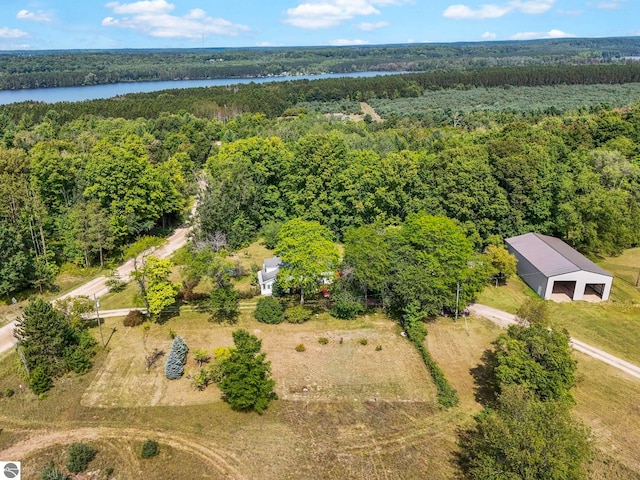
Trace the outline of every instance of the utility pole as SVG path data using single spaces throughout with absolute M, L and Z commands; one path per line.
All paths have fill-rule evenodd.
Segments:
M 95 293 L 94 295 L 94 299 L 96 311 L 97 321 L 99 328 L 100 335 L 103 348 L 105 347 L 105 346 L 102 329 L 101 320 L 99 316 L 99 305 L 100 307 L 99 301 L 96 297 Z
M 457 281 L 456 294 L 456 301 L 455 318 L 456 323 L 458 319 L 459 309 L 459 305 L 460 285 L 460 281 Z

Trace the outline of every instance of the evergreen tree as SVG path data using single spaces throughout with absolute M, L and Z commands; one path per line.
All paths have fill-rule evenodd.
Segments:
M 168 379 L 173 380 L 181 378 L 184 373 L 184 365 L 186 361 L 188 350 L 188 346 L 180 336 L 176 335 L 174 339 L 168 356 L 165 365 L 165 374 Z
M 240 329 L 232 332 L 235 348 L 228 359 L 223 362 L 222 367 L 223 378 L 219 385 L 228 403 L 236 410 L 262 412 L 267 408 L 270 401 L 277 397 L 273 391 L 275 383 L 271 378 L 270 362 L 265 361 L 266 354 L 261 351 L 261 341 L 245 330 Z

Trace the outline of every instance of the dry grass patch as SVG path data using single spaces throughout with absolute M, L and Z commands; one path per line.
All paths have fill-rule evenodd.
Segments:
M 81 441 L 89 444 L 97 450 L 96 456 L 90 463 L 86 472 L 87 478 L 148 478 L 181 479 L 193 478 L 204 479 L 215 479 L 242 478 L 233 474 L 235 469 L 227 468 L 225 460 L 216 458 L 213 451 L 209 454 L 203 449 L 195 448 L 186 441 L 171 439 L 169 444 L 160 442 L 159 455 L 150 459 L 141 459 L 140 454 L 142 442 L 137 434 L 130 435 L 127 431 L 106 431 L 97 427 L 96 429 L 82 429 L 69 431 L 65 437 L 52 435 L 33 438 L 34 448 L 28 456 L 22 458 L 23 474 L 24 478 L 39 478 L 40 473 L 51 461 L 59 470 L 66 471 L 67 455 L 69 443 Z M 77 478 L 86 478 L 81 474 Z
M 400 336 L 394 323 L 377 315 L 358 321 L 339 321 L 323 315 L 301 325 L 284 324 L 276 325 L 261 324 L 252 319 L 249 311 L 242 314 L 238 325 L 217 325 L 207 321 L 208 315 L 191 312 L 161 325 L 154 324 L 146 334 L 142 327 L 122 328 L 120 319 L 107 319 L 103 328 L 106 333 L 116 328 L 104 361 L 97 369 L 93 380 L 82 396 L 82 405 L 101 408 L 205 404 L 220 401 L 220 392 L 214 384 L 201 392 L 192 387 L 187 375 L 198 372 L 198 366 L 190 353 L 185 369 L 185 376 L 178 380 L 170 381 L 164 377 L 165 355 L 147 372 L 145 368 L 145 355 L 156 347 L 168 354 L 171 342 L 168 332 L 172 329 L 184 338 L 191 351 L 197 348 L 212 351 L 217 347 L 233 345 L 231 333 L 238 328 L 246 328 L 261 339 L 268 359 L 271 363 L 278 396 L 285 400 L 322 401 L 434 401 L 435 390 L 419 357 L 407 340 Z M 329 339 L 328 345 L 320 345 L 317 340 L 323 336 Z M 295 346 L 304 343 L 307 351 L 295 352 Z M 367 346 L 360 343 L 362 338 L 368 339 Z M 383 346 L 380 351 L 375 350 L 377 345 Z
M 476 385 L 470 371 L 482 363 L 482 356 L 485 351 L 492 348 L 491 344 L 502 330 L 490 321 L 483 318 L 473 316 L 466 319 L 460 319 L 457 323 L 449 318 L 441 318 L 428 326 L 427 346 L 432 356 L 442 368 L 451 386 L 457 390 L 463 409 L 475 412 L 480 411 L 481 406 L 475 399 Z
M 640 396 L 640 381 L 631 377 L 616 369 L 580 353 L 575 351 L 574 356 L 579 360 L 578 367 L 579 382 L 573 393 L 577 403 L 574 412 L 580 418 L 592 429 L 595 445 L 598 450 L 590 470 L 589 478 L 596 479 L 636 479 L 640 478 L 640 458 L 638 454 L 638 445 L 640 445 L 640 406 L 637 401 Z
M 372 317 L 355 326 L 348 321 L 332 321 L 314 320 L 302 325 L 269 325 L 261 324 L 252 332 L 263 339 L 263 346 L 272 365 L 278 396 L 284 400 L 321 401 L 398 401 L 433 402 L 435 398 L 435 389 L 419 356 L 408 341 L 400 335 L 393 323 L 380 317 Z M 305 344 L 305 352 L 299 352 L 295 350 L 298 344 Z M 321 338 L 328 338 L 328 343 L 324 346 L 317 341 Z M 376 350 L 376 345 L 382 345 L 382 350 Z M 368 344 L 364 345 L 362 339 L 366 339 Z

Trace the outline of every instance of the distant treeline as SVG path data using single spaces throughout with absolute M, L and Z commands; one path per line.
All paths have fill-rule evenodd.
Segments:
M 568 65 L 624 62 L 626 58 L 640 55 L 640 42 L 635 38 L 606 38 L 602 39 L 557 39 L 528 41 L 372 46 L 280 48 L 140 50 L 7 52 L 0 54 L 0 89 L 28 89 L 161 80 L 264 77 L 274 75 L 304 73 L 309 74 L 331 72 L 340 73 L 364 71 L 433 71 L 437 69 L 465 69 L 498 66 Z
M 262 113 L 271 118 L 282 116 L 302 102 L 357 101 L 376 99 L 420 98 L 426 92 L 444 89 L 482 87 L 580 85 L 640 83 L 640 63 L 629 64 L 561 66 L 507 67 L 480 68 L 472 70 L 443 70 L 422 73 L 353 78 L 339 78 L 316 80 L 303 80 L 204 88 L 167 90 L 160 92 L 132 94 L 120 97 L 116 101 L 105 99 L 72 103 L 64 102 L 53 105 L 42 103 L 25 103 L 2 106 L 0 110 L 14 121 L 40 122 L 49 111 L 55 111 L 60 120 L 72 120 L 87 115 L 111 116 L 131 119 L 138 118 L 154 118 L 162 113 L 186 111 L 203 118 L 215 118 L 225 121 L 242 112 Z M 28 118 L 23 118 L 26 111 Z

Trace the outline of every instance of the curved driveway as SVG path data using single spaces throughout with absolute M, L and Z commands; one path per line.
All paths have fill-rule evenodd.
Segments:
M 169 256 L 187 243 L 189 234 L 193 227 L 189 226 L 176 229 L 172 235 L 168 237 L 166 243 L 159 247 L 144 252 L 139 256 L 152 254 L 160 258 L 165 258 Z M 60 300 L 70 297 L 84 295 L 93 298 L 102 296 L 108 292 L 106 285 L 107 277 L 102 276 L 88 282 L 73 290 L 53 300 Z M 0 354 L 4 353 L 15 346 L 15 340 L 13 333 L 15 326 L 15 321 L 14 321 L 0 328 Z M 116 269 L 122 280 L 129 281 L 133 269 L 133 260 L 132 258 Z M 194 218 L 198 203 L 197 198 L 190 212 L 192 218 Z M 198 184 L 202 192 L 206 187 L 205 181 L 201 179 Z
M 570 344 L 574 349 L 595 359 L 599 360 L 624 372 L 640 380 L 640 367 L 612 355 L 602 350 L 587 344 L 574 338 L 570 338 Z M 469 307 L 470 311 L 475 314 L 486 318 L 504 328 L 511 324 L 517 323 L 515 315 L 485 305 L 475 304 Z

